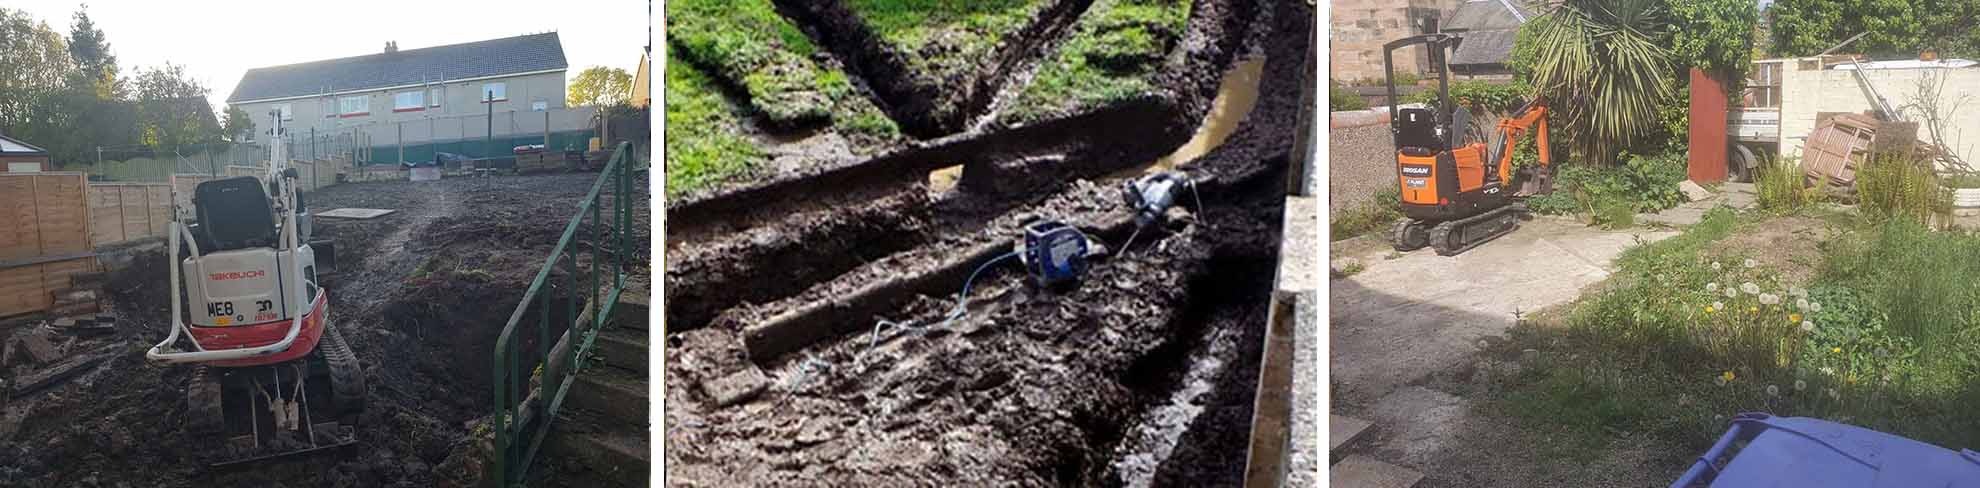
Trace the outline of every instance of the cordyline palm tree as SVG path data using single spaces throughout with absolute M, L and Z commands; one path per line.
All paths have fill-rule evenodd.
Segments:
M 1611 165 L 1619 152 L 1659 128 L 1657 106 L 1671 95 L 1673 80 L 1670 53 L 1660 44 L 1667 24 L 1661 0 L 1563 0 L 1542 4 L 1548 11 L 1525 26 L 1525 49 L 1532 85 L 1548 102 L 1563 135 L 1582 160 L 1601 166 Z

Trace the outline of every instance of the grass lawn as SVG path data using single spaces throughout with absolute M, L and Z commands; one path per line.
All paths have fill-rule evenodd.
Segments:
M 739 118 L 719 92 L 712 79 L 675 56 L 669 56 L 665 83 L 665 176 L 665 193 L 670 196 L 699 189 L 724 179 L 743 173 L 763 159 L 765 155 L 743 136 Z
M 1031 21 L 1033 16 L 1051 3 L 1047 0 L 846 0 L 846 4 L 884 41 L 906 56 L 910 67 L 927 82 L 940 84 L 952 79 L 961 82 L 971 81 L 970 72 L 986 62 L 1006 35 L 1016 32 Z
M 1488 415 L 1512 420 L 1524 435 L 1543 439 L 1563 453 L 1530 470 L 1573 472 L 1624 438 L 1650 442 L 1671 480 L 1728 428 L 1727 420 L 1741 411 L 1816 417 L 1858 425 L 1956 449 L 1980 444 L 1980 332 L 1980 236 L 1958 231 L 1936 232 L 1904 219 L 1875 220 L 1813 206 L 1788 216 L 1716 209 L 1680 236 L 1631 249 L 1618 258 L 1616 274 L 1574 303 L 1521 322 L 1507 339 L 1485 348 L 1487 361 L 1520 366 L 1494 378 L 1495 386 L 1482 404 Z
M 698 66 L 706 67 L 726 85 L 740 87 L 748 96 L 748 104 L 774 127 L 793 127 L 828 121 L 843 133 L 875 140 L 890 140 L 898 137 L 897 126 L 857 90 L 843 71 L 822 66 L 810 57 L 819 50 L 800 29 L 777 13 L 769 0 L 682 0 L 667 3 L 670 42 L 680 48 L 673 51 Z
M 1154 89 L 1152 77 L 1166 55 L 1182 35 L 1189 11 L 1189 2 L 1184 0 L 1098 0 L 1078 21 L 1070 38 L 1040 66 L 1034 78 L 1003 117 L 1007 123 L 1019 124 L 1086 111 L 1113 102 L 1147 93 Z

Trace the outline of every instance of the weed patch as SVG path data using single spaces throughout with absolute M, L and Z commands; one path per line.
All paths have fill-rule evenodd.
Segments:
M 1361 206 L 1351 208 L 1334 217 L 1330 231 L 1332 240 L 1342 240 L 1385 229 L 1403 217 L 1400 210 L 1401 199 L 1399 189 L 1387 188 L 1377 192 L 1375 196 Z
M 1489 355 L 1518 361 L 1519 373 L 1497 377 L 1496 411 L 1540 430 L 1562 430 L 1592 447 L 1615 437 L 1647 434 L 1676 452 L 1699 453 L 1727 428 L 1726 418 L 1744 411 L 1827 418 L 1951 447 L 1980 445 L 1980 419 L 1966 407 L 1980 399 L 1980 386 L 1971 381 L 1980 367 L 1980 284 L 1968 277 L 1980 272 L 1980 236 L 1932 231 L 1918 223 L 1902 219 L 1859 227 L 1824 244 L 1821 271 L 1807 282 L 1750 258 L 1770 250 L 1764 247 L 1726 248 L 1726 236 L 1779 224 L 1765 213 L 1745 218 L 1721 207 L 1679 236 L 1625 251 L 1606 287 L 1572 304 L 1554 323 L 1517 325 L 1510 339 L 1487 350 Z

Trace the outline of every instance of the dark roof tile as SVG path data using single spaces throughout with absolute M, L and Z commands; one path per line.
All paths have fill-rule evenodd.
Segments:
M 489 40 L 279 66 L 249 69 L 226 101 L 230 103 L 325 93 L 372 89 L 432 82 L 560 69 L 566 69 L 568 65 L 557 32 Z

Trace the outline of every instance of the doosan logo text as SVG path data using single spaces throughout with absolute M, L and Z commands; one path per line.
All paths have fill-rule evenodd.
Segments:
M 261 270 L 253 270 L 242 272 L 232 272 L 216 273 L 210 274 L 209 279 L 212 281 L 220 281 L 246 279 L 258 278 L 264 276 L 265 272 Z

